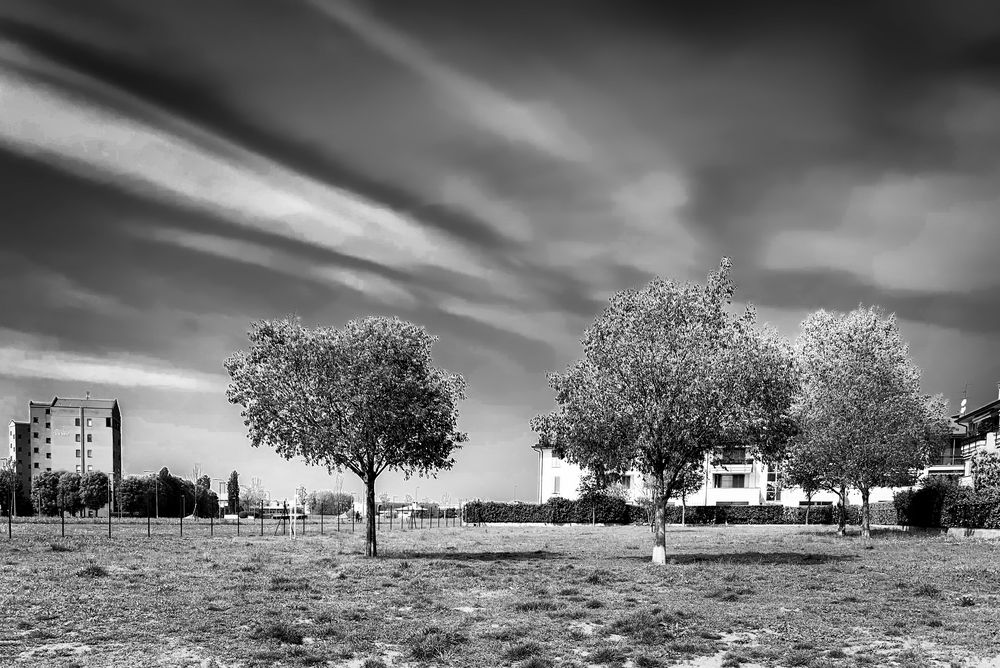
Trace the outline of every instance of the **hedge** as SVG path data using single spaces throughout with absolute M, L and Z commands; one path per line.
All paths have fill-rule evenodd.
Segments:
M 622 500 L 599 497 L 576 500 L 554 498 L 543 504 L 517 504 L 475 500 L 464 505 L 463 520 L 468 523 L 584 523 L 621 524 L 648 524 L 649 516 L 646 508 L 626 504 Z M 806 507 L 789 507 L 777 505 L 742 506 L 688 506 L 684 514 L 684 523 L 694 525 L 725 524 L 806 524 Z M 896 508 L 891 504 L 871 504 L 871 524 L 899 525 Z M 837 516 L 837 506 L 812 506 L 808 512 L 810 524 L 835 524 Z M 667 508 L 667 523 L 677 524 L 681 523 L 682 511 L 680 506 L 672 505 Z M 861 506 L 847 506 L 847 524 L 860 525 Z
M 921 527 L 1000 528 L 1000 490 L 990 489 L 977 491 L 970 487 L 960 487 L 956 481 L 942 478 L 931 478 L 920 488 L 913 490 L 903 490 L 895 495 L 894 504 L 902 524 Z

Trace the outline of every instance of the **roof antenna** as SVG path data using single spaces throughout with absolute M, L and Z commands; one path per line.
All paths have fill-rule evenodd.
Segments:
M 91 394 L 89 390 L 87 391 L 86 392 L 86 400 L 89 400 L 90 398 L 90 394 Z
M 967 393 L 968 383 L 966 383 L 965 388 L 963 392 L 963 398 L 960 404 L 960 408 L 959 417 L 963 416 L 966 410 L 967 406 Z

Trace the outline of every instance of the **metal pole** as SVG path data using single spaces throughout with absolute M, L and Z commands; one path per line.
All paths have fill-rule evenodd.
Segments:
M 149 502 L 148 493 L 148 489 L 147 487 L 146 500 L 147 527 L 147 537 L 151 537 L 151 528 Z
M 12 519 L 13 511 L 12 507 L 8 509 L 8 536 L 9 540 L 12 539 Z
M 214 514 L 210 514 L 210 537 L 214 537 Z
M 282 523 L 283 535 L 287 535 L 287 531 L 288 527 L 285 519 L 283 519 Z M 288 512 L 287 507 L 287 500 L 283 504 L 283 512 L 287 519 Z
M 112 504 L 111 485 L 109 481 L 108 490 L 108 534 L 109 540 L 112 536 Z
M 321 510 L 320 515 L 321 535 L 325 534 L 324 533 L 324 515 L 322 511 Z M 339 515 L 338 517 L 338 527 L 339 525 Z
M 260 505 L 260 535 L 263 536 L 264 521 L 263 508 L 263 500 L 261 500 Z
M 238 510 L 236 514 L 236 518 L 237 524 L 236 523 L 237 532 L 237 536 L 240 536 L 240 516 Z
M 180 520 L 180 536 L 183 537 L 183 519 L 185 512 L 185 498 L 182 496 L 181 500 L 182 504 Z
M 61 524 L 61 536 L 65 538 L 65 514 L 64 509 L 60 508 Z

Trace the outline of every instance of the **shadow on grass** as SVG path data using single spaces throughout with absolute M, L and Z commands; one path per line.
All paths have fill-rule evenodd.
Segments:
M 931 527 L 909 527 L 905 528 L 897 527 L 872 527 L 871 532 L 871 538 L 896 538 L 900 539 L 919 538 L 944 535 L 948 533 L 948 529 Z M 821 536 L 834 539 L 855 540 L 861 538 L 861 529 L 857 526 L 847 526 L 846 536 L 839 536 L 833 528 L 829 532 L 809 531 L 799 531 L 794 535 L 811 536 Z
M 460 561 L 531 561 L 567 557 L 563 553 L 544 550 L 524 551 L 479 551 L 471 552 L 452 550 L 454 551 L 413 551 L 393 552 L 382 556 L 387 559 L 436 559 Z
M 696 553 L 667 554 L 668 564 L 712 564 L 779 565 L 820 565 L 833 562 L 854 561 L 857 557 L 853 555 L 844 555 L 817 553 L 787 552 L 762 552 L 751 551 L 747 552 Z M 651 561 L 649 556 L 630 555 L 622 558 L 631 561 Z

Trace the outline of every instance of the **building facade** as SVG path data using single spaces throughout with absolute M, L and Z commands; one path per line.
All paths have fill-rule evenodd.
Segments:
M 117 400 L 64 398 L 54 397 L 51 401 L 29 402 L 27 422 L 11 420 L 9 429 L 10 453 L 26 491 L 30 489 L 31 478 L 42 472 L 63 470 L 80 473 L 103 471 L 117 481 L 122 476 L 122 422 L 121 411 Z

